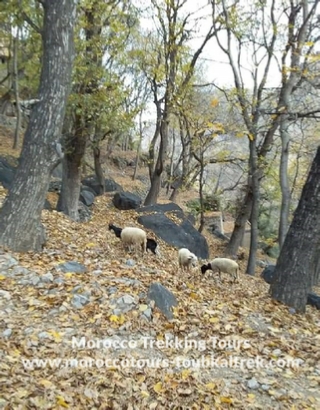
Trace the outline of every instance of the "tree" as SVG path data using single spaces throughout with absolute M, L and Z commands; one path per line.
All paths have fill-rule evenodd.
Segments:
M 12 185 L 0 213 L 0 244 L 15 251 L 21 252 L 31 250 L 40 251 L 45 241 L 45 230 L 41 223 L 41 214 L 48 189 L 51 173 L 60 156 L 59 142 L 68 94 L 70 86 L 73 56 L 73 31 L 76 15 L 76 0 L 41 0 L 44 10 L 44 19 L 42 32 L 43 46 L 43 59 L 38 97 L 39 102 L 33 109 L 24 139 L 19 165 L 16 171 Z
M 164 170 L 164 163 L 166 158 L 169 139 L 169 125 L 176 101 L 183 95 L 193 76 L 197 61 L 207 43 L 215 34 L 215 30 L 211 26 L 207 31 L 198 49 L 190 56 L 191 52 L 187 47 L 187 42 L 191 39 L 192 29 L 190 25 L 191 16 L 195 13 L 185 11 L 187 0 L 171 0 L 164 3 L 157 0 L 151 0 L 157 18 L 155 24 L 158 28 L 158 35 L 160 39 L 156 49 L 151 51 L 151 55 L 154 59 L 156 65 L 151 72 L 147 73 L 153 92 L 157 116 L 155 133 L 151 144 L 150 153 L 150 168 L 151 186 L 144 203 L 148 205 L 155 203 L 158 197 L 161 185 L 161 177 Z M 160 136 L 160 140 L 157 159 L 154 158 L 155 146 Z M 211 15 L 215 18 L 214 11 Z
M 271 292 L 272 298 L 296 309 L 297 312 L 301 313 L 305 312 L 308 292 L 310 291 L 319 272 L 320 226 L 320 146 L 319 146 L 311 167 L 308 177 L 303 189 L 300 200 L 279 256 L 275 271 L 275 279 L 270 288 Z

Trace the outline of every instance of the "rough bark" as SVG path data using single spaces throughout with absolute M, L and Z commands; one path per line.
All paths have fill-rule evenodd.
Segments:
M 94 159 L 94 165 L 95 173 L 97 180 L 99 183 L 99 194 L 102 195 L 105 193 L 105 179 L 104 174 L 101 163 L 101 152 L 99 147 L 95 146 L 93 149 Z
M 43 0 L 44 12 L 44 22 L 42 35 L 43 43 L 43 60 L 38 97 L 40 102 L 33 108 L 25 136 L 19 164 L 9 194 L 6 199 L 0 214 L 0 245 L 15 251 L 40 251 L 45 241 L 45 230 L 41 223 L 41 214 L 49 185 L 50 175 L 59 157 L 55 144 L 59 141 L 65 112 L 66 102 L 70 87 L 73 51 L 73 30 L 76 13 L 76 2 L 69 0 Z
M 248 263 L 246 273 L 253 275 L 255 274 L 256 260 L 256 255 L 258 243 L 258 233 L 259 205 L 259 198 L 260 188 L 258 162 L 257 154 L 256 149 L 256 140 L 250 140 L 250 165 L 252 192 L 252 203 L 250 221 L 251 225 L 250 244 L 250 249 Z
M 289 122 L 283 117 L 280 125 L 281 147 L 280 170 L 279 174 L 280 178 L 281 196 L 281 205 L 280 212 L 279 231 L 278 236 L 280 251 L 283 244 L 288 230 L 289 224 L 289 216 L 291 197 L 288 174 L 289 149 L 290 137 L 288 131 Z
M 19 34 L 19 30 L 18 28 L 16 38 L 14 38 L 13 43 L 13 84 L 16 103 L 16 110 L 17 118 L 14 137 L 13 149 L 17 149 L 18 147 L 19 139 L 19 135 L 21 123 L 21 112 L 19 92 L 19 86 L 18 63 L 18 50 Z
M 61 191 L 57 205 L 57 211 L 62 212 L 67 215 L 72 219 L 76 221 L 79 220 L 78 206 L 81 186 L 81 169 L 86 147 L 87 137 L 84 128 L 81 123 L 81 118 L 77 115 L 76 124 L 76 129 L 77 131 L 76 135 L 68 137 L 64 148 L 65 152 L 63 160 L 63 170 Z
M 272 298 L 296 309 L 297 312 L 301 313 L 305 312 L 307 299 L 307 295 L 311 288 L 316 276 L 319 266 L 320 232 L 320 146 L 319 146 L 311 167 L 307 180 L 302 191 L 301 197 L 285 240 L 278 259 L 275 271 L 275 280 L 270 289 Z

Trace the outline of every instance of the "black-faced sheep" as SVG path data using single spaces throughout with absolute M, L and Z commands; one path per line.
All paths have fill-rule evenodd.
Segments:
M 238 278 L 238 274 L 239 266 L 234 260 L 226 258 L 215 258 L 215 259 L 207 264 L 205 264 L 201 266 L 201 271 L 204 275 L 207 270 L 211 270 L 214 272 L 218 271 L 219 275 L 219 279 L 221 280 L 221 272 L 227 273 L 233 275 L 234 282 Z
M 129 247 L 129 250 L 131 250 L 131 247 L 138 248 L 136 247 L 141 247 L 143 253 L 146 252 L 146 248 L 147 242 L 146 232 L 139 228 L 133 227 L 125 227 L 121 232 L 120 237 L 125 246 Z
M 109 224 L 109 230 L 113 230 L 116 236 L 116 237 L 121 238 L 121 236 L 122 228 L 120 228 L 112 224 Z
M 190 270 L 191 266 L 195 267 L 198 261 L 198 259 L 196 255 L 195 255 L 186 248 L 182 248 L 178 251 L 178 255 L 179 267 L 183 270 L 191 271 Z
M 158 243 L 153 239 L 151 238 L 147 238 L 147 242 L 146 249 L 149 250 L 156 255 L 159 255 L 160 257 L 160 251 Z M 121 236 L 122 228 L 116 226 L 112 224 L 109 224 L 109 230 L 113 230 L 116 236 L 117 237 L 121 239 Z

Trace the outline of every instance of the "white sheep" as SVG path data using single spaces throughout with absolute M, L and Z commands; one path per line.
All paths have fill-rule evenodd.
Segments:
M 125 227 L 121 232 L 120 236 L 121 240 L 124 244 L 126 246 L 130 249 L 128 250 L 131 251 L 131 247 L 138 248 L 136 247 L 140 246 L 144 254 L 145 251 L 146 253 L 147 241 L 147 236 L 145 231 L 139 228 L 133 227 Z
M 191 267 L 191 266 L 195 267 L 198 261 L 198 259 L 196 255 L 195 255 L 186 248 L 182 248 L 178 251 L 178 255 L 179 267 L 183 270 L 187 269 L 189 271 Z
M 228 273 L 232 275 L 233 275 L 234 281 L 238 278 L 238 274 L 239 266 L 234 260 L 226 258 L 215 258 L 215 259 L 207 264 L 208 265 L 205 264 L 201 266 L 201 271 L 203 275 L 208 270 L 212 270 L 213 272 L 218 271 L 219 275 L 219 279 L 221 280 L 221 272 Z

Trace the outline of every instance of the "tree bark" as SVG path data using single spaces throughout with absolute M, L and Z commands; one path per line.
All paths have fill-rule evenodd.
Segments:
M 19 86 L 18 63 L 18 51 L 19 35 L 20 31 L 18 28 L 16 38 L 13 39 L 13 84 L 16 103 L 16 110 L 17 118 L 14 137 L 13 149 L 17 149 L 18 147 L 19 139 L 19 135 L 21 123 L 21 112 L 19 92 Z
M 290 137 L 288 131 L 289 122 L 284 115 L 280 125 L 281 147 L 280 172 L 279 170 L 281 193 L 282 194 L 281 201 L 280 215 L 279 230 L 279 243 L 280 251 L 283 244 L 288 230 L 289 224 L 289 214 L 291 198 L 288 175 L 289 146 L 290 141 Z
M 94 165 L 95 173 L 97 180 L 99 184 L 99 194 L 102 195 L 105 193 L 105 179 L 103 170 L 101 164 L 101 152 L 99 147 L 95 146 L 93 149 L 94 159 Z M 99 141 L 96 142 L 99 143 Z
M 310 291 L 316 276 L 319 266 L 320 232 L 320 146 L 319 146 L 311 167 L 309 175 L 302 191 L 301 197 L 285 240 L 278 259 L 275 271 L 275 280 L 271 285 L 270 289 L 272 298 L 296 309 L 297 313 L 304 313 L 306 305 L 308 292 Z
M 259 208 L 259 204 L 260 188 L 258 162 L 256 147 L 256 139 L 254 139 L 249 141 L 250 151 L 250 165 L 252 193 L 252 203 L 250 220 L 251 224 L 250 235 L 250 249 L 248 263 L 246 273 L 253 275 L 255 274 L 256 262 L 256 256 L 258 241 L 258 230 Z
M 40 102 L 36 104 L 32 112 L 25 136 L 19 164 L 8 196 L 1 210 L 0 217 L 0 244 L 14 251 L 21 252 L 32 250 L 40 252 L 45 242 L 45 230 L 41 223 L 41 214 L 49 185 L 50 175 L 59 157 L 55 144 L 59 141 L 65 112 L 66 102 L 70 89 L 73 54 L 73 30 L 76 14 L 76 0 L 43 0 L 44 12 L 44 23 L 42 36 L 43 42 L 43 61 L 38 98 Z

